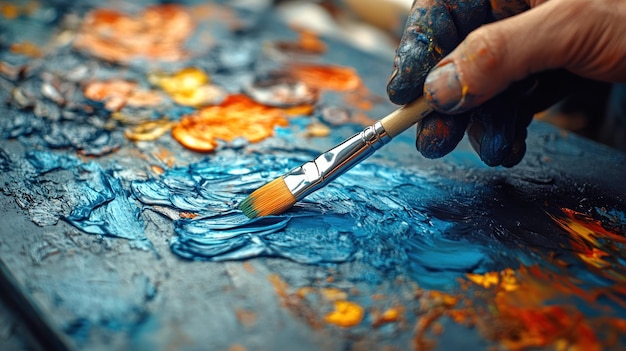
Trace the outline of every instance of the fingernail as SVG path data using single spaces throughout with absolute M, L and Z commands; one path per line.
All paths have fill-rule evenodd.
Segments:
M 461 107 L 463 102 L 463 89 L 454 63 L 448 63 L 444 65 L 436 68 L 429 73 L 425 81 L 424 90 L 425 95 L 432 101 L 441 112 L 453 112 Z

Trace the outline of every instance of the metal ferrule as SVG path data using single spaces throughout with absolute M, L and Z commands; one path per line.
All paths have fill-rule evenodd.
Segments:
M 356 134 L 330 150 L 322 154 L 313 160 L 306 163 L 292 170 L 283 176 L 286 185 L 297 200 L 301 199 L 325 185 L 371 155 L 377 150 L 393 139 L 387 133 L 380 122 L 376 122 L 373 126 L 369 126 L 361 132 Z

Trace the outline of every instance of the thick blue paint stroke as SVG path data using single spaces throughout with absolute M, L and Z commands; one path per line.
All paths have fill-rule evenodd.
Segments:
M 70 169 L 83 163 L 75 157 L 68 155 L 57 154 L 47 151 L 30 151 L 26 153 L 25 157 L 36 169 L 39 174 L 45 173 L 59 169 Z
M 131 186 L 134 195 L 146 205 L 168 206 L 180 211 L 191 211 L 199 215 L 192 219 L 174 219 L 175 237 L 169 242 L 174 253 L 187 259 L 215 261 L 244 259 L 260 256 L 283 257 L 297 262 L 311 264 L 329 264 L 358 260 L 379 271 L 408 271 L 426 286 L 449 286 L 458 276 L 468 272 L 482 271 L 491 262 L 481 246 L 459 238 L 446 238 L 453 223 L 433 218 L 418 206 L 420 198 L 428 197 L 440 199 L 445 192 L 437 190 L 441 186 L 414 172 L 372 163 L 366 163 L 358 166 L 319 192 L 313 194 L 283 215 L 249 219 L 236 209 L 238 202 L 261 185 L 302 162 L 308 155 L 301 158 L 292 152 L 289 156 L 278 153 L 268 155 L 241 154 L 233 157 L 216 157 L 185 167 L 168 170 L 160 178 L 133 182 Z
M 123 238 L 133 240 L 147 240 L 144 231 L 144 224 L 141 218 L 139 209 L 129 198 L 129 194 L 122 186 L 121 181 L 108 174 L 96 163 L 88 163 L 78 169 L 83 182 L 78 183 L 73 190 L 80 196 L 80 200 L 71 213 L 65 217 L 66 221 L 87 233 Z

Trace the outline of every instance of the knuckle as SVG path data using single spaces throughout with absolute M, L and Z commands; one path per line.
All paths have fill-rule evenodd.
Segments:
M 498 31 L 490 30 L 486 25 L 469 34 L 466 39 L 465 52 L 464 58 L 480 73 L 487 73 L 496 69 L 502 65 L 505 54 L 506 46 L 506 42 L 502 34 Z

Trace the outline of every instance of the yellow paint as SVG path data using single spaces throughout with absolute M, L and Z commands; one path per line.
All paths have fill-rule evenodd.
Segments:
M 305 135 L 308 137 L 325 137 L 329 135 L 331 131 L 329 127 L 322 123 L 316 122 L 309 124 L 306 129 Z
M 151 141 L 157 139 L 172 129 L 173 126 L 178 123 L 167 119 L 160 119 L 162 120 L 148 121 L 144 122 L 136 126 L 126 129 L 124 135 L 129 139 L 135 141 Z
M 327 300 L 332 301 L 336 301 L 343 300 L 347 299 L 348 295 L 345 291 L 339 290 L 341 289 L 330 287 L 332 288 L 322 288 L 320 291 L 323 297 Z
M 459 298 L 446 293 L 438 291 L 430 291 L 430 297 L 436 304 L 448 307 L 452 307 L 456 305 L 458 302 Z
M 339 301 L 335 301 L 335 310 L 327 314 L 324 319 L 326 323 L 333 324 L 337 325 L 341 327 L 348 328 L 353 327 L 361 323 L 364 315 L 364 311 L 361 306 L 353 302 L 341 300 Z
M 516 290 L 518 286 L 517 281 L 515 275 L 515 271 L 510 268 L 506 268 L 505 270 L 498 272 L 489 272 L 482 274 L 476 274 L 470 273 L 466 274 L 467 279 L 471 281 L 476 284 L 488 289 L 492 287 L 497 287 L 506 291 L 511 291 Z
M 172 74 L 157 73 L 153 73 L 148 76 L 148 80 L 153 84 L 158 86 L 166 92 L 174 101 L 180 105 L 197 107 L 218 103 L 224 98 L 225 94 L 223 90 L 215 85 L 211 85 L 209 76 L 201 69 L 193 67 L 186 67 Z
M 180 70 L 171 75 L 161 74 L 153 74 L 148 77 L 150 81 L 156 84 L 169 93 L 192 90 L 209 83 L 209 77 L 203 70 L 193 67 L 188 67 Z
M 485 288 L 489 288 L 492 286 L 497 286 L 499 283 L 499 276 L 498 272 L 490 272 L 483 274 L 476 274 L 468 273 L 466 276 L 469 280 Z
M 298 116 L 309 115 L 313 113 L 315 109 L 314 105 L 308 104 L 304 104 L 306 105 L 302 105 L 285 108 L 283 109 L 286 115 L 291 116 Z
M 388 323 L 397 321 L 400 316 L 400 312 L 397 308 L 393 307 L 384 311 L 380 317 L 380 322 L 383 323 Z

